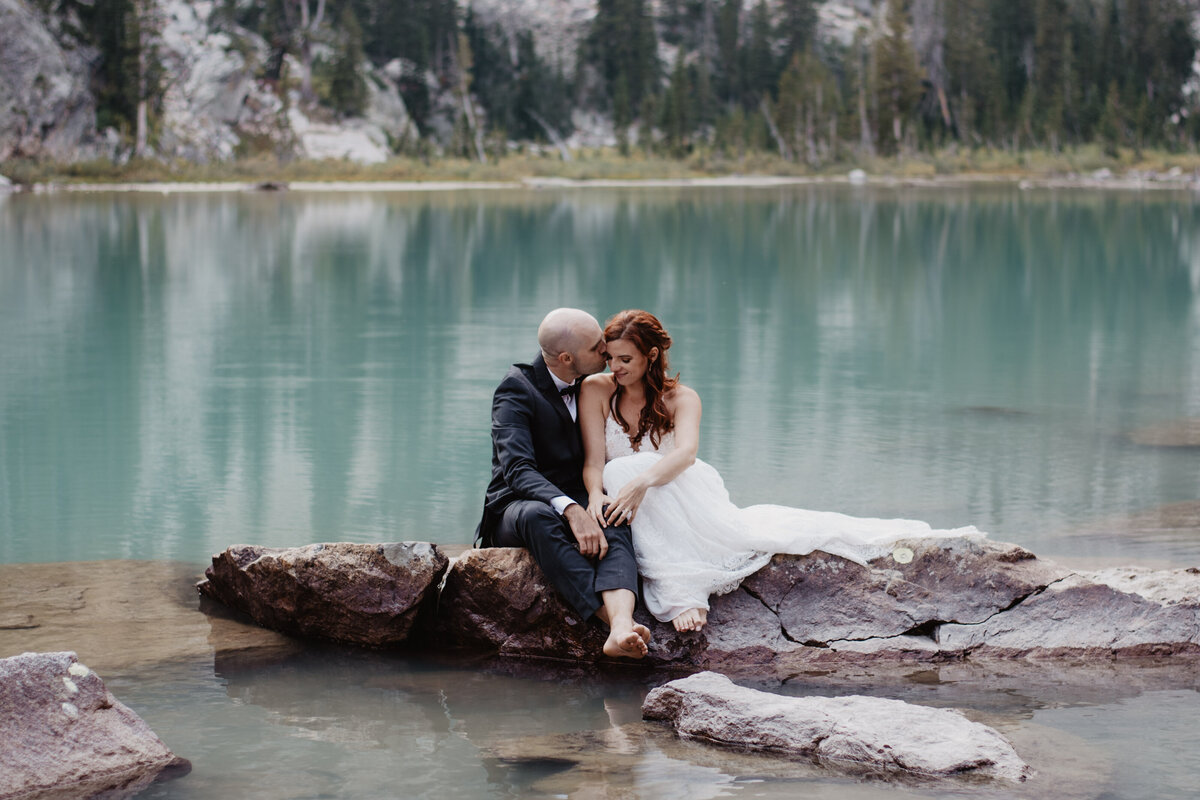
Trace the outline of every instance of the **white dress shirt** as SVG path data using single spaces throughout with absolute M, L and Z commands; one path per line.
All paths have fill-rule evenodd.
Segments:
M 551 504 L 558 514 L 563 515 L 567 507 L 576 502 L 564 494 L 552 499 Z M 577 420 L 577 399 L 576 395 L 563 395 L 561 398 L 565 404 L 572 420 Z M 552 372 L 550 372 L 551 377 L 556 387 L 560 391 L 572 384 L 562 380 Z

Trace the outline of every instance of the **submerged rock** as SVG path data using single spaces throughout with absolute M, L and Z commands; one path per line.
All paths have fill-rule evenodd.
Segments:
M 0 659 L 0 798 L 47 795 L 81 797 L 103 796 L 114 799 L 134 795 L 167 770 L 179 776 L 190 768 L 187 761 L 176 757 L 140 717 L 113 697 L 97 674 L 78 662 L 74 652 L 31 653 Z
M 835 761 L 872 765 L 925 775 L 948 775 L 969 773 L 1014 781 L 1024 781 L 1029 769 L 1006 739 L 990 727 L 972 722 L 956 710 L 931 708 L 890 699 L 855 696 L 833 698 L 817 697 L 787 697 L 738 686 L 724 676 L 711 672 L 702 672 L 651 690 L 642 705 L 645 719 L 669 721 L 681 736 L 729 746 L 785 752 Z
M 283 632 L 375 647 L 395 645 L 406 640 L 423 605 L 432 600 L 449 561 L 436 545 L 412 542 L 384 544 L 333 543 L 283 549 L 238 544 L 215 556 L 197 588 L 203 594 L 246 614 L 260 624 Z
M 1182 448 L 1200 448 L 1200 418 L 1185 418 L 1181 419 L 1153 424 L 1133 429 L 1126 434 L 1126 438 L 1134 444 L 1153 447 Z

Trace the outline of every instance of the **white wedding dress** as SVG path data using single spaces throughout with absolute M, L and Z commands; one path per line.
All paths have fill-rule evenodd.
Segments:
M 961 536 L 983 537 L 973 526 L 949 530 L 934 530 L 926 523 L 914 520 L 858 518 L 834 512 L 821 512 L 767 504 L 739 508 L 732 504 L 719 472 L 699 459 L 669 483 L 648 489 L 631 525 L 638 568 L 643 580 L 643 597 L 648 609 L 659 620 L 668 621 L 689 608 L 709 608 L 708 596 L 733 591 L 742 580 L 765 565 L 775 553 L 806 554 L 817 549 L 861 564 L 889 552 L 898 539 Z M 625 484 L 674 449 L 674 432 L 666 433 L 655 450 L 648 434 L 635 452 L 627 435 L 610 413 L 605 423 L 606 461 L 602 481 L 607 494 L 614 498 Z

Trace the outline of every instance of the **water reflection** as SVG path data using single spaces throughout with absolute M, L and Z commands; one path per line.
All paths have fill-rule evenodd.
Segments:
M 208 678 L 184 665 L 167 666 L 134 682 L 110 681 L 111 687 L 143 714 L 156 732 L 194 763 L 188 778 L 148 790 L 144 797 L 254 796 L 259 797 L 335 796 L 476 797 L 796 797 L 1013 797 L 1014 787 L 969 777 L 932 779 L 878 771 L 861 766 L 723 749 L 707 743 L 679 740 L 665 725 L 641 722 L 640 707 L 647 689 L 669 678 L 643 672 L 626 674 L 530 664 L 440 664 L 412 657 L 319 649 L 270 659 L 220 658 Z M 871 688 L 810 681 L 802 693 L 794 682 L 783 689 L 805 694 L 880 693 L 919 703 L 968 708 L 973 718 L 1001 729 L 1037 772 L 1018 796 L 1075 798 L 1134 797 L 1125 788 L 1171 796 L 1188 773 L 1185 764 L 1128 780 L 1129 758 L 1109 746 L 1139 748 L 1138 741 L 1178 754 L 1196 737 L 1180 730 L 1177 741 L 1161 740 L 1153 724 L 1133 716 L 1162 712 L 1159 694 L 1183 710 L 1196 706 L 1195 692 L 1178 689 L 1142 696 L 1139 689 L 1123 689 L 1094 703 L 1058 703 L 1049 687 L 1024 686 L 1026 698 L 993 708 L 983 699 L 1000 693 L 988 687 L 986 671 L 933 685 L 909 678 Z M 1110 709 L 1129 718 L 1130 726 L 1110 730 L 1105 721 Z
M 630 305 L 657 311 L 677 339 L 672 361 L 705 400 L 702 456 L 721 469 L 738 503 L 779 502 L 866 515 L 919 517 L 941 528 L 970 523 L 1041 552 L 1196 560 L 1200 537 L 1139 544 L 1097 527 L 1093 535 L 1064 537 L 1088 521 L 1196 499 L 1200 467 L 1188 452 L 1138 448 L 1121 435 L 1140 425 L 1200 415 L 1200 223 L 1191 198 L 1066 192 L 866 190 L 824 188 L 405 194 L 12 197 L 0 212 L 0 562 L 132 557 L 201 559 L 235 541 L 286 545 L 326 539 L 466 541 L 474 527 L 490 454 L 487 430 L 490 392 L 509 362 L 532 355 L 535 323 L 550 306 L 577 303 L 603 316 Z

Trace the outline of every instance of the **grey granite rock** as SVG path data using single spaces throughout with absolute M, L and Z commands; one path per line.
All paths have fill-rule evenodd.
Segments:
M 890 555 L 873 560 L 868 568 L 819 552 L 801 557 L 777 555 L 769 566 L 747 579 L 743 587 L 776 613 L 788 638 L 793 641 L 825 644 L 833 641 L 894 637 L 941 622 L 980 622 L 1065 576 L 1068 571 L 1037 559 L 1032 553 L 1015 545 L 967 538 L 914 540 L 896 544 L 911 552 L 911 559 L 902 564 Z
M 108 798 L 127 797 L 142 789 L 168 768 L 183 774 L 189 768 L 186 761 L 175 756 L 141 718 L 109 694 L 99 675 L 78 662 L 74 652 L 31 653 L 0 659 L 0 799 L 45 795 L 88 797 L 102 794 Z
M 1090 654 L 1098 656 L 1131 656 L 1200 653 L 1200 570 L 1192 569 L 1158 571 L 1134 568 L 1072 574 L 1018 605 L 977 625 L 943 625 L 937 631 L 936 640 L 943 650 L 967 652 L 980 656 L 1045 656 Z
M 332 543 L 285 549 L 238 544 L 215 556 L 197 589 L 204 594 L 250 616 L 260 624 L 278 631 L 380 648 L 405 642 L 423 606 L 433 600 L 449 561 L 436 545 L 409 542 L 385 544 Z
M 0 111 L 0 162 L 14 157 L 72 160 L 90 155 L 87 146 L 95 136 L 96 116 L 95 101 L 89 90 L 90 67 L 97 53 L 82 46 L 64 47 L 47 25 L 47 21 L 25 0 L 0 0 Z
M 1072 572 L 1014 545 L 974 537 L 910 540 L 865 567 L 819 551 L 803 556 L 779 555 L 732 593 L 712 598 L 708 624 L 701 632 L 680 633 L 640 609 L 635 616 L 653 631 L 648 664 L 719 670 L 733 674 L 800 671 L 879 662 L 945 662 L 973 658 L 1180 655 L 1200 655 L 1200 575 L 1194 570 L 1112 570 L 1100 573 Z M 377 646 L 402 642 L 411 630 L 420 647 L 589 662 L 599 661 L 606 631 L 598 622 L 581 620 L 561 599 L 528 552 L 519 548 L 466 549 L 448 568 L 436 605 L 429 600 L 446 561 L 433 545 L 424 545 L 433 561 L 405 561 L 380 570 L 382 546 L 338 544 L 278 551 L 238 546 L 217 557 L 201 590 L 276 630 Z M 390 606 L 374 599 L 402 584 L 403 603 Z
M 956 710 L 931 708 L 889 699 L 855 696 L 833 698 L 782 696 L 738 686 L 726 677 L 712 672 L 703 672 L 659 686 L 648 694 L 643 705 L 644 718 L 669 722 L 681 736 L 727 746 L 785 752 L 832 761 L 864 764 L 925 775 L 973 774 L 1012 781 L 1024 781 L 1029 769 L 1006 739 L 990 727 L 972 722 Z

